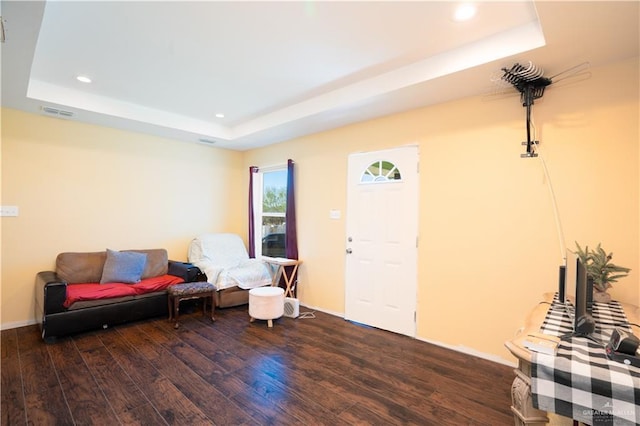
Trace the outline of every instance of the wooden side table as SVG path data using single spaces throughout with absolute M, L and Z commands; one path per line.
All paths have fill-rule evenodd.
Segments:
M 263 256 L 262 260 L 276 267 L 272 283 L 272 286 L 278 286 L 279 283 L 282 276 L 284 276 L 286 286 L 284 296 L 294 298 L 293 291 L 295 290 L 296 284 L 292 281 L 296 274 L 298 267 L 303 261 L 295 259 L 282 258 Z M 293 266 L 293 269 L 289 275 L 284 267 Z
M 207 298 L 211 298 L 211 320 L 215 321 L 214 313 L 215 307 L 215 286 L 208 282 L 192 282 L 190 283 L 186 283 L 174 285 L 168 288 L 168 293 L 169 321 L 174 320 L 175 322 L 174 328 L 179 328 L 178 318 L 179 314 L 179 303 L 184 300 L 203 298 L 203 315 L 206 315 Z

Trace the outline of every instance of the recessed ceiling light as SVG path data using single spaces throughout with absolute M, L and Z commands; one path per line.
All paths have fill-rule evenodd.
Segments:
M 477 9 L 475 4 L 469 3 L 464 3 L 457 6 L 454 13 L 454 21 L 460 22 L 468 20 L 474 17 L 476 13 Z
M 75 78 L 79 81 L 85 83 L 90 83 L 93 81 L 88 77 L 83 75 L 79 75 Z
M 216 115 L 215 113 L 215 117 L 220 118 L 224 118 L 225 116 L 225 115 L 221 113 L 217 113 Z

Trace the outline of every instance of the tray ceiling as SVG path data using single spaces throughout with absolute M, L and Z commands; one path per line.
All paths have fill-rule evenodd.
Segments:
M 3 106 L 52 115 L 43 108 L 61 111 L 70 119 L 195 142 L 211 141 L 220 147 L 245 150 L 409 109 L 487 93 L 492 87 L 491 77 L 503 67 L 530 59 L 553 74 L 585 61 L 595 65 L 638 55 L 638 2 L 478 2 L 476 17 L 463 23 L 453 19 L 456 2 L 330 2 L 326 1 L 254 2 L 87 1 L 3 2 L 2 7 L 6 41 L 2 46 L 2 72 Z M 91 83 L 77 81 L 79 75 L 90 77 Z

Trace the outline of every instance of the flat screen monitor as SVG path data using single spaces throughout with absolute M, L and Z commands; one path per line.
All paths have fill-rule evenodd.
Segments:
M 566 294 L 565 287 L 566 265 L 561 265 L 559 268 L 559 279 L 558 298 L 561 303 L 565 303 L 566 298 L 565 300 Z
M 567 251 L 567 257 L 565 269 L 565 304 L 566 310 L 573 323 L 573 332 L 568 335 L 562 337 L 575 337 L 573 336 L 587 337 L 593 340 L 591 336 L 595 328 L 595 322 L 592 317 L 590 311 L 590 302 L 592 299 L 592 288 L 587 278 L 587 273 L 586 268 L 577 255 L 571 251 Z
M 583 294 L 586 298 L 586 305 L 588 313 L 592 311 L 593 299 L 593 282 L 587 279 L 586 268 L 577 255 L 569 250 L 567 250 L 566 259 L 566 264 L 560 266 L 559 289 L 559 299 L 562 303 L 574 305 L 572 304 L 578 290 L 581 290 L 581 297 Z M 581 283 L 581 288 L 578 289 L 577 283 Z M 584 286 L 586 286 L 586 291 L 582 291 Z M 580 275 L 578 272 L 580 267 Z
M 564 298 L 561 300 L 568 306 L 573 307 L 573 298 L 576 292 L 577 274 L 577 262 L 579 259 L 577 255 L 571 251 L 567 250 L 566 257 L 566 263 L 564 269 L 565 274 L 564 281 Z

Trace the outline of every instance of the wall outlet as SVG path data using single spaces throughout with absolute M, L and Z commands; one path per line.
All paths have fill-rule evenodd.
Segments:
M 5 217 L 17 217 L 18 215 L 18 206 L 1 206 L 0 209 L 0 216 Z

